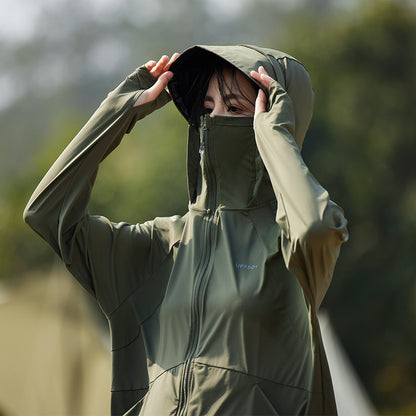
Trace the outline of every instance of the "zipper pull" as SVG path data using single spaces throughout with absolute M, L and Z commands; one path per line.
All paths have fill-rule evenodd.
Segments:
M 201 117 L 200 137 L 200 142 L 199 153 L 201 156 L 204 152 L 205 148 L 205 133 L 207 129 L 206 116 L 205 117 Z

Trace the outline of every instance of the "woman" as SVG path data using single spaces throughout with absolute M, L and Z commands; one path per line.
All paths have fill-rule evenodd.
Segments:
M 113 366 L 112 414 L 149 415 L 254 415 L 336 414 L 336 410 L 329 373 L 316 314 L 329 285 L 341 245 L 347 238 L 346 221 L 340 208 L 329 200 L 328 194 L 315 180 L 302 160 L 300 149 L 312 115 L 313 94 L 307 72 L 297 60 L 282 52 L 250 46 L 196 46 L 170 59 L 165 56 L 138 69 L 108 95 L 99 108 L 54 164 L 35 191 L 25 210 L 24 218 L 56 251 L 71 272 L 96 299 L 109 320 L 111 329 Z M 88 214 L 87 205 L 99 163 L 116 147 L 137 121 L 170 101 L 167 85 L 174 102 L 189 123 L 188 148 L 189 209 L 186 215 L 160 218 L 138 225 L 114 224 L 105 218 Z

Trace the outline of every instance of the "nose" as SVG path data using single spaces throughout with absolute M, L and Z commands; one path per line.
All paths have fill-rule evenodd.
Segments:
M 210 117 L 219 116 L 225 116 L 227 115 L 225 106 L 220 103 L 216 103 L 210 113 Z

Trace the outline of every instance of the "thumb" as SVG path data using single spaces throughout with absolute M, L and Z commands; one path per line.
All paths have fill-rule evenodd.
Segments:
M 266 107 L 267 99 L 265 92 L 261 89 L 259 89 L 257 97 L 255 103 L 255 112 L 254 116 L 266 111 Z
M 173 76 L 173 74 L 171 71 L 167 71 L 160 76 L 157 80 L 153 86 L 143 92 L 136 101 L 135 106 L 142 105 L 149 102 L 156 100 L 156 99 L 166 87 L 168 83 Z
M 148 94 L 148 101 L 152 101 L 155 100 L 166 87 L 168 83 L 173 76 L 173 72 L 167 71 L 161 75 L 153 86 L 147 90 Z

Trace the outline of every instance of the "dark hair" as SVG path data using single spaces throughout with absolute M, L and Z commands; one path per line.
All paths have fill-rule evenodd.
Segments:
M 214 72 L 212 76 L 216 76 L 219 90 L 221 96 L 224 103 L 228 106 L 230 105 L 230 95 L 238 101 L 241 105 L 240 97 L 232 95 L 232 91 L 235 89 L 239 92 L 240 96 L 247 100 L 250 104 L 255 105 L 255 103 L 243 92 L 237 79 L 237 71 L 239 71 L 235 66 L 222 59 L 217 63 L 219 64 L 214 66 Z M 224 72 L 226 70 L 231 70 L 231 85 L 228 85 L 225 79 Z M 259 87 L 256 85 L 254 81 L 241 72 L 247 79 L 255 92 L 257 93 Z M 206 95 L 206 89 L 205 92 Z
M 180 62 L 172 64 L 174 76 L 169 86 L 169 88 L 182 114 L 194 125 L 199 125 L 200 121 L 200 117 L 204 114 L 204 99 L 212 76 L 217 76 L 219 90 L 224 102 L 228 105 L 230 92 L 236 87 L 239 93 L 251 103 L 251 100 L 242 91 L 237 78 L 237 72 L 239 69 L 224 59 L 210 52 L 202 50 L 198 50 L 190 56 L 181 57 Z M 228 85 L 224 76 L 224 70 L 230 70 L 232 75 L 231 78 L 231 85 Z M 254 81 L 247 77 L 255 92 L 257 92 L 259 87 Z

